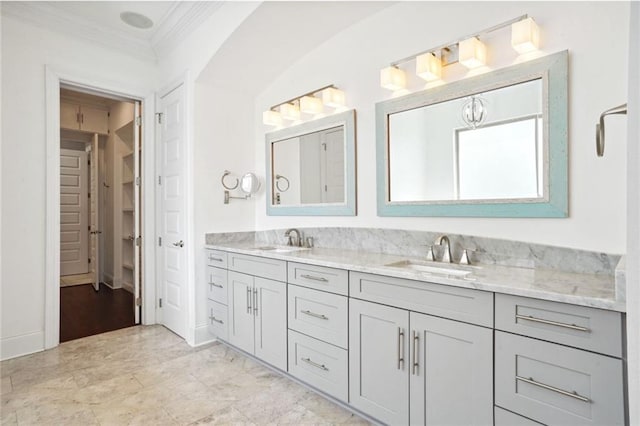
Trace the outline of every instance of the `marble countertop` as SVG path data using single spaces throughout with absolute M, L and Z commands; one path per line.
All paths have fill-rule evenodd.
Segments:
M 260 250 L 260 243 L 226 243 L 222 245 L 205 245 L 205 248 L 222 250 L 237 253 L 349 270 L 461 287 L 522 296 L 622 312 L 626 309 L 625 301 L 616 299 L 616 288 L 614 275 L 572 273 L 547 269 L 537 269 L 477 264 L 470 267 L 472 273 L 464 278 L 423 272 L 400 267 L 387 266 L 392 263 L 407 260 L 419 262 L 425 260 L 420 258 L 341 249 L 316 248 L 287 252 L 277 252 L 273 250 Z M 439 263 L 437 265 L 447 268 L 447 264 Z

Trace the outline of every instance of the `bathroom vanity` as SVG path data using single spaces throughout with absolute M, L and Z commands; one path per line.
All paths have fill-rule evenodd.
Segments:
M 566 425 L 625 425 L 624 340 L 624 303 L 615 299 L 613 282 L 608 276 L 506 266 L 442 264 L 404 256 L 350 250 L 319 248 L 308 249 L 246 242 L 209 245 L 205 248 L 209 329 L 214 336 L 375 421 L 387 424 Z

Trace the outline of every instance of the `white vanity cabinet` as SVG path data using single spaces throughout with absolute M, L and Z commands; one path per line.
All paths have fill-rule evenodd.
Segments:
M 226 252 L 215 250 L 205 250 L 206 267 L 207 311 L 209 332 L 218 338 L 228 340 L 228 285 L 226 263 Z
M 446 424 L 487 425 L 493 423 L 493 333 L 491 329 L 359 300 L 350 299 L 350 401 L 353 406 L 388 424 L 437 425 Z

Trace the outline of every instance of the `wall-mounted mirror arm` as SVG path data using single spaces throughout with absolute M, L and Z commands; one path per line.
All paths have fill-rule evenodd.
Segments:
M 286 192 L 290 187 L 290 182 L 285 176 L 278 174 L 275 177 L 275 185 L 278 191 L 282 192 Z
M 627 103 L 619 106 L 609 109 L 603 112 L 600 116 L 599 121 L 596 125 L 596 146 L 597 156 L 601 158 L 604 154 L 605 144 L 605 125 L 604 118 L 609 115 L 622 114 L 627 115 Z
M 225 182 L 225 178 L 232 173 L 226 169 L 221 179 L 222 184 L 225 189 L 224 192 L 224 204 L 229 204 L 231 199 L 240 199 L 245 200 L 250 198 L 253 194 L 257 193 L 260 187 L 260 182 L 257 176 L 252 173 L 246 173 L 240 179 L 236 178 L 235 185 L 229 185 Z M 230 191 L 239 188 L 246 195 L 240 196 L 231 196 Z

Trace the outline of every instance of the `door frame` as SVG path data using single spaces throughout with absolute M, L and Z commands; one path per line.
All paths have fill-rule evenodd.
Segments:
M 155 93 L 145 93 L 146 89 L 132 86 L 128 83 L 103 80 L 98 78 L 79 75 L 73 72 L 45 65 L 45 90 L 46 120 L 45 139 L 46 143 L 45 260 L 44 349 L 53 348 L 59 344 L 60 309 L 60 287 L 59 283 L 60 267 L 60 213 L 59 209 L 60 187 L 59 171 L 60 167 L 60 84 L 66 84 L 94 91 L 140 101 L 143 106 L 143 164 L 141 178 L 144 194 L 142 202 L 147 208 L 143 210 L 143 234 L 149 243 L 143 242 L 143 261 L 144 269 L 141 273 L 143 281 L 143 301 L 142 324 L 152 324 L 156 322 L 155 245 L 151 242 L 155 240 L 155 195 L 154 184 L 155 164 L 155 126 L 151 124 L 154 120 L 155 106 Z
M 185 181 L 186 188 L 185 197 L 185 213 L 186 217 L 185 230 L 186 241 L 185 246 L 185 261 L 187 269 L 187 297 L 185 317 L 186 335 L 182 336 L 190 346 L 197 346 L 203 339 L 198 336 L 198 329 L 196 325 L 196 297 L 194 259 L 195 254 L 194 221 L 189 219 L 194 217 L 194 188 L 193 161 L 193 116 L 191 112 L 194 89 L 194 84 L 190 77 L 192 73 L 188 70 L 178 77 L 163 86 L 156 94 L 155 101 L 156 108 L 161 103 L 160 99 L 182 86 L 182 102 L 184 106 L 184 116 L 185 120 L 183 132 L 186 162 Z M 162 285 L 162 264 L 157 262 L 153 264 L 157 287 L 156 298 L 164 297 Z M 160 151 L 156 150 L 155 157 L 156 175 L 159 176 L 163 174 Z M 161 134 L 159 128 L 159 124 L 154 113 L 154 126 L 159 129 L 155 132 L 156 146 L 159 146 Z M 158 219 L 161 214 L 161 196 L 156 196 L 155 213 Z M 156 233 L 153 248 L 157 256 L 162 256 L 161 249 L 157 243 L 158 234 Z M 158 308 L 156 322 L 163 324 L 162 311 Z M 160 191 L 156 180 L 154 184 L 157 190 Z M 202 329 L 206 331 L 206 326 Z

